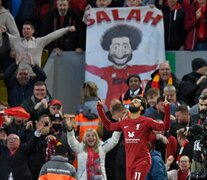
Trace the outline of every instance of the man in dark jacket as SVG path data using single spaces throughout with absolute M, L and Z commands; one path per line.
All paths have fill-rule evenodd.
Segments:
M 166 61 L 159 64 L 159 69 L 152 73 L 151 78 L 152 78 L 147 84 L 145 88 L 145 90 L 144 94 L 146 94 L 147 90 L 151 88 L 156 88 L 160 90 L 160 94 L 162 97 L 163 93 L 163 90 L 166 85 L 174 85 L 177 90 L 179 87 L 180 80 L 171 72 L 171 68 L 169 63 Z M 178 94 L 178 92 L 176 93 Z M 180 96 L 176 96 L 178 97 Z
M 42 136 L 40 132 L 43 127 L 43 123 L 37 123 L 36 128 L 36 132 L 35 130 L 34 134 L 27 143 L 20 145 L 20 139 L 18 135 L 14 134 L 10 134 L 7 138 L 7 145 L 5 146 L 0 144 L 0 155 L 1 153 L 0 160 L 0 165 L 1 169 L 0 174 L 0 179 L 3 180 L 13 179 L 18 180 L 24 180 L 22 179 L 32 180 L 31 172 L 30 171 L 27 163 L 28 157 L 38 137 Z
M 69 0 L 58 0 L 57 3 L 57 8 L 53 9 L 47 13 L 44 19 L 41 28 L 42 26 L 41 35 L 43 36 L 56 30 L 64 27 L 71 26 L 71 25 L 75 26 L 76 30 L 75 32 L 69 32 L 49 45 L 48 48 L 51 53 L 52 49 L 54 51 L 59 55 L 60 55 L 61 51 L 75 51 L 79 53 L 82 52 L 85 48 L 86 29 L 86 25 L 82 22 L 82 18 L 80 14 L 77 12 L 69 8 Z
M 33 92 L 33 87 L 35 82 L 40 81 L 45 81 L 47 77 L 45 73 L 38 65 L 34 64 L 32 57 L 28 54 L 30 60 L 29 64 L 32 68 L 32 69 L 36 76 L 32 77 L 29 73 L 27 68 L 25 67 L 19 67 L 20 62 L 21 62 L 26 54 L 21 54 L 19 60 L 16 61 L 16 63 L 12 63 L 5 71 L 4 76 L 4 80 L 7 87 L 8 95 L 8 102 L 11 108 L 12 107 L 19 106 L 22 102 L 31 96 Z
M 195 58 L 192 62 L 192 72 L 183 76 L 180 86 L 179 93 L 180 91 L 180 97 L 184 99 L 182 100 L 191 107 L 197 103 L 198 103 L 198 99 L 203 89 L 207 88 L 207 79 L 206 75 L 207 71 L 207 63 L 204 59 L 200 58 Z

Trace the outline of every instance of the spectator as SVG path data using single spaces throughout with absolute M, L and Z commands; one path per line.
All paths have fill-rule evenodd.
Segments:
M 57 143 L 55 147 L 55 154 L 56 155 L 52 156 L 51 160 L 44 164 L 41 169 L 39 176 L 39 180 L 46 180 L 44 179 L 51 180 L 57 179 L 61 180 L 68 179 L 72 180 L 76 180 L 76 171 L 74 167 L 70 164 L 68 163 L 67 154 L 68 154 L 67 149 L 61 142 L 57 142 Z
M 67 136 L 65 132 L 63 132 L 63 117 L 59 114 L 54 114 L 51 118 L 51 122 L 50 133 L 51 134 L 46 137 L 47 139 L 47 146 L 46 155 L 47 153 L 46 159 L 47 161 L 50 160 L 51 156 L 54 155 L 55 151 L 55 144 L 58 140 L 59 141 L 67 148 L 68 154 L 68 162 L 72 164 L 74 160 L 74 154 L 71 149 L 68 145 L 67 140 Z M 65 124 L 66 128 L 68 127 Z
M 177 132 L 177 139 L 179 146 L 177 153 L 177 157 L 176 162 L 178 163 L 180 160 L 181 156 L 185 155 L 189 157 L 191 163 L 192 160 L 193 154 L 193 142 L 191 141 L 189 142 L 185 134 L 184 135 L 185 131 L 184 129 L 179 129 Z
M 174 85 L 177 90 L 179 88 L 179 84 L 180 82 L 171 71 L 170 64 L 166 61 L 161 63 L 160 62 L 159 69 L 154 72 L 151 76 L 151 80 L 146 85 L 144 94 L 146 94 L 147 90 L 150 88 L 156 88 L 160 90 L 160 95 L 162 96 L 163 94 L 163 90 L 166 85 Z M 179 93 L 178 91 L 177 93 Z
M 92 128 L 97 129 L 98 127 L 99 122 L 98 113 L 96 107 L 96 103 L 99 99 L 100 100 L 98 96 L 98 88 L 96 84 L 94 82 L 90 81 L 84 83 L 81 92 L 81 103 L 79 107 L 78 106 L 77 114 L 75 118 L 77 125 L 77 133 L 79 137 L 79 141 L 82 141 L 83 135 L 88 128 Z
M 8 96 L 8 102 L 10 106 L 11 107 L 18 106 L 22 104 L 24 100 L 32 96 L 34 83 L 38 81 L 45 81 L 46 77 L 46 75 L 44 72 L 38 65 L 34 64 L 31 54 L 27 54 L 21 53 L 18 60 L 17 59 L 16 63 L 12 63 L 6 70 L 4 74 L 4 80 L 7 88 Z M 19 65 L 24 58 L 25 56 L 29 56 L 29 64 L 32 68 L 32 69 L 36 76 L 32 77 L 29 73 L 27 67 L 19 67 Z
M 33 91 L 33 95 L 24 101 L 21 105 L 26 111 L 30 113 L 31 117 L 30 116 L 30 120 L 35 121 L 43 114 L 47 114 L 49 113 L 48 106 L 49 102 L 50 104 L 51 98 L 51 97 L 48 91 L 45 83 L 41 81 L 37 81 L 34 85 Z
M 149 172 L 151 164 L 151 159 L 149 156 L 149 150 L 148 145 L 149 137 L 153 129 L 154 130 L 164 130 L 164 127 L 169 123 L 166 119 L 165 124 L 157 122 L 149 118 L 142 116 L 144 112 L 146 107 L 146 103 L 144 98 L 139 97 L 135 97 L 131 102 L 129 109 L 131 113 L 131 117 L 115 123 L 111 123 L 105 115 L 103 108 L 103 103 L 99 101 L 97 104 L 97 108 L 101 119 L 106 129 L 113 131 L 115 130 L 124 131 L 125 142 L 126 158 L 126 170 L 127 180 L 136 179 L 139 177 L 140 180 L 144 180 Z M 143 153 L 136 153 L 141 152 Z
M 147 112 L 149 108 L 154 107 L 155 107 L 156 103 L 157 105 L 157 100 L 160 96 L 160 92 L 159 89 L 154 88 L 150 88 L 150 90 L 149 88 L 145 95 L 146 101 L 147 99 L 148 107 L 145 112 L 146 113 Z
M 206 7 L 206 0 L 196 0 L 194 3 L 187 8 L 186 9 L 184 25 L 184 27 L 187 32 L 187 34 L 185 42 L 185 50 L 207 50 L 207 26 Z
M 32 174 L 32 178 L 33 180 L 37 180 L 42 166 L 46 161 L 46 152 L 47 142 L 46 138 L 50 133 L 51 121 L 48 115 L 44 114 L 39 117 L 38 122 L 42 123 L 44 127 L 43 127 L 41 131 L 41 135 L 36 142 L 30 154 L 28 161 L 28 165 L 30 170 Z M 24 134 L 25 138 L 26 142 L 27 141 L 30 139 L 34 129 L 35 129 L 34 123 L 32 121 L 28 121 L 25 126 L 23 134 Z
M 95 129 L 90 128 L 85 131 L 82 144 L 80 143 L 76 140 L 74 135 L 73 126 L 74 122 L 70 120 L 66 120 L 67 124 L 68 131 L 67 133 L 68 143 L 72 149 L 73 151 L 77 153 L 78 161 L 78 172 L 77 172 L 79 180 L 92 179 L 106 179 L 105 166 L 105 156 L 107 152 L 114 148 L 117 144 L 119 140 L 120 136 L 120 132 L 114 132 L 111 138 L 109 139 L 105 142 L 101 142 Z
M 126 92 L 122 94 L 120 98 L 122 102 L 125 106 L 127 108 L 128 108 L 131 101 L 131 98 L 136 97 L 134 96 L 142 95 L 141 81 L 141 77 L 140 79 L 139 75 L 129 75 L 129 76 L 126 82 L 129 88 Z
M 42 136 L 40 132 L 43 127 L 43 124 L 39 123 L 37 123 L 36 128 L 37 129 L 34 133 L 34 134 L 27 143 L 23 144 L 20 145 L 20 139 L 18 135 L 14 134 L 12 134 L 8 135 L 7 140 L 7 146 L 2 146 L 0 143 L 0 154 L 1 152 L 0 161 L 1 170 L 0 173 L 0 179 L 4 180 L 5 179 L 23 179 L 32 180 L 31 172 L 30 171 L 28 167 L 27 161 L 30 153 L 38 137 Z
M 182 128 L 187 128 L 185 127 L 189 126 L 190 122 L 190 117 L 188 109 L 186 105 L 181 105 L 177 107 L 175 111 L 175 120 L 176 121 L 172 122 L 170 129 L 170 134 L 174 136 L 176 139 L 177 135 L 176 134 L 177 130 L 181 129 Z
M 179 164 L 179 169 L 177 170 L 171 170 L 167 172 L 168 176 L 168 179 L 171 180 L 176 180 L 180 179 L 185 180 L 190 180 L 190 165 L 191 165 L 189 157 L 184 155 L 185 156 L 181 156 L 180 160 L 178 166 Z M 174 159 L 171 155 L 167 160 L 166 166 L 170 166 Z
M 19 37 L 20 35 L 16 25 L 15 21 L 13 17 L 10 13 L 9 10 L 5 9 L 2 5 L 2 0 L 0 0 L 0 26 L 5 26 L 10 34 L 15 35 L 13 36 L 17 36 Z
M 167 2 L 161 7 L 162 13 L 163 11 L 164 22 L 165 40 L 165 49 L 168 50 L 178 50 L 183 49 L 185 37 L 184 24 L 184 20 L 185 12 L 180 3 L 177 2 L 177 0 L 167 0 Z
M 207 116 L 207 94 L 204 93 L 200 95 L 198 105 L 198 112 L 191 115 L 191 123 L 190 123 L 191 125 L 198 124 L 202 124 L 205 120 L 205 119 Z
M 42 36 L 47 35 L 47 34 L 57 30 L 57 29 L 64 28 L 70 26 L 75 26 L 76 31 L 66 33 L 61 37 L 55 38 L 58 39 L 48 46 L 50 52 L 53 50 L 55 52 L 59 55 L 60 55 L 62 51 L 76 51 L 77 53 L 81 53 L 83 52 L 85 48 L 86 30 L 86 25 L 82 22 L 82 18 L 80 14 L 72 9 L 70 9 L 69 4 L 70 0 L 58 0 L 57 3 L 57 7 L 48 12 L 45 17 L 43 21 L 41 33 Z
M 182 104 L 182 103 L 178 97 L 177 96 L 177 91 L 175 87 L 176 86 L 170 85 L 166 85 L 163 90 L 163 95 L 166 96 L 167 96 L 168 100 L 171 104 L 173 104 L 177 106 L 181 104 Z
M 183 76 L 180 86 L 179 93 L 180 91 L 180 97 L 184 99 L 182 100 L 191 107 L 197 103 L 198 103 L 198 98 L 200 95 L 203 89 L 207 88 L 207 80 L 206 76 L 207 70 L 207 63 L 204 59 L 200 58 L 195 58 L 192 62 L 192 72 Z
M 35 38 L 34 39 L 33 34 L 35 31 L 33 24 L 30 22 L 24 22 L 22 31 L 23 35 L 23 38 L 12 36 L 14 35 L 9 34 L 9 38 L 11 46 L 14 47 L 16 54 L 16 60 L 18 60 L 21 53 L 24 52 L 30 54 L 31 54 L 32 57 L 35 64 L 36 64 L 39 66 L 41 66 L 41 57 L 43 48 L 48 44 L 66 33 L 69 31 L 75 31 L 75 27 L 73 26 L 68 27 L 60 29 L 49 34 L 43 37 L 39 38 Z M 27 64 L 28 60 L 29 59 L 24 59 L 20 65 L 25 64 Z
M 50 102 L 49 106 L 49 110 L 51 118 L 53 115 L 58 114 L 62 116 L 63 118 L 63 107 L 62 102 L 56 99 L 54 99 Z

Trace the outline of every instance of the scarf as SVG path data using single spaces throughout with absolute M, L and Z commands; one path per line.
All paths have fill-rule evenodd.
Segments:
M 94 151 L 94 149 L 92 148 L 88 148 L 87 150 L 88 154 L 87 163 L 87 180 L 90 180 L 101 179 L 102 175 L 100 161 L 99 153 Z
M 206 35 L 207 33 L 205 29 L 205 12 L 207 8 L 205 7 L 207 6 L 203 7 L 202 7 L 198 4 L 196 5 L 197 9 L 201 8 L 201 16 L 198 23 L 198 31 L 197 36 L 198 40 L 202 42 L 202 41 L 206 40 Z
M 178 175 L 177 180 L 187 180 L 189 174 L 189 170 L 185 172 L 182 172 L 179 168 L 178 173 Z
M 159 84 L 160 79 L 160 75 L 158 72 L 154 77 L 152 81 L 152 83 L 151 87 L 153 88 L 160 89 Z M 172 85 L 173 83 L 172 76 L 170 76 L 170 78 L 168 80 L 168 85 Z
M 183 151 L 186 146 L 189 142 L 188 140 L 185 140 L 180 149 L 177 159 L 176 163 L 178 164 L 178 162 L 179 162 Z
M 51 156 L 55 154 L 55 147 L 58 141 L 56 139 L 52 139 L 54 140 L 51 140 L 47 142 L 46 153 L 46 159 L 44 160 L 49 161 L 51 157 Z

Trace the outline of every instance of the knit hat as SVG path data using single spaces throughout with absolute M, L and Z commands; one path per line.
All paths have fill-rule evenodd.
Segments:
M 195 71 L 205 66 L 207 66 L 207 63 L 204 59 L 200 58 L 195 58 L 194 60 L 193 58 L 192 65 L 192 70 Z

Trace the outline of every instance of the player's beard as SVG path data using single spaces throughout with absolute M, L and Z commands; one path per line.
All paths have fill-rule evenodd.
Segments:
M 132 113 L 136 113 L 141 109 L 139 107 L 131 106 L 130 104 L 129 109 L 129 111 Z

